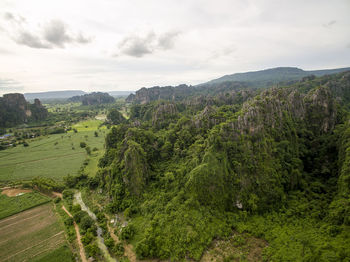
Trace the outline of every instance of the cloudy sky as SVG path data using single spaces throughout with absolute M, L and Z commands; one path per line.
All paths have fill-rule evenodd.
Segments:
M 36 92 L 40 91 L 78 89 L 88 91 L 136 90 L 144 86 L 148 87 L 158 85 L 197 84 L 227 74 L 263 69 L 280 66 L 294 66 L 306 69 L 319 69 L 345 67 L 350 66 L 350 0 L 215 0 L 49 0 L 0 0 L 0 93 L 15 92 Z

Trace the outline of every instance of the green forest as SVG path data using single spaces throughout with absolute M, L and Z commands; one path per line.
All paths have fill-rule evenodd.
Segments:
M 226 239 L 233 231 L 244 232 L 266 240 L 268 245 L 263 252 L 263 259 L 267 261 L 348 261 L 350 257 L 350 139 L 349 105 L 350 101 L 350 73 L 346 73 L 317 77 L 307 77 L 291 85 L 264 89 L 234 89 L 219 94 L 196 96 L 177 101 L 158 100 L 140 104 L 135 101 L 130 107 L 130 118 L 113 127 L 106 138 L 106 152 L 99 162 L 98 186 L 109 199 L 106 211 L 112 213 L 122 212 L 131 220 L 126 228 L 128 241 L 134 244 L 137 258 L 157 258 L 178 261 L 189 259 L 199 260 L 205 250 L 214 239 Z

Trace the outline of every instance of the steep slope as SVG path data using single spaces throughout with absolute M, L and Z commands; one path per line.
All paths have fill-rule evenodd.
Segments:
M 330 74 L 334 74 L 342 72 L 349 71 L 350 67 L 345 68 L 333 69 L 319 70 L 305 71 L 301 69 L 294 67 L 279 67 L 257 71 L 242 73 L 238 73 L 230 75 L 226 75 L 217 79 L 212 80 L 203 84 L 215 84 L 225 82 L 235 82 L 233 81 L 241 82 L 245 82 L 257 87 L 266 87 L 274 85 L 274 84 L 290 82 L 300 80 L 304 77 L 313 75 L 317 76 L 321 76 Z
M 47 110 L 41 103 L 39 99 L 35 99 L 33 104 L 28 103 L 25 99 L 23 94 L 15 93 L 13 94 L 6 94 L 0 97 L 0 127 L 10 127 L 15 125 L 20 124 L 26 123 L 30 121 L 38 121 L 42 120 L 46 118 L 48 114 Z
M 177 260 L 188 258 L 199 260 L 204 250 L 214 238 L 226 237 L 234 227 L 240 231 L 247 231 L 270 242 L 270 246 L 266 249 L 265 258 L 273 261 L 330 260 L 339 261 L 350 257 L 349 249 L 345 247 L 350 244 L 348 214 L 349 210 L 348 187 L 348 117 L 346 113 L 348 102 L 349 72 L 318 78 L 311 77 L 286 88 L 270 88 L 257 93 L 253 98 L 233 100 L 228 99 L 226 104 L 215 103 L 215 97 L 205 99 L 207 104 L 203 107 L 196 107 L 197 96 L 183 102 L 155 102 L 133 106 L 130 122 L 113 127 L 106 140 L 106 155 L 100 160 L 99 184 L 110 200 L 109 209 L 113 212 L 123 211 L 131 219 L 128 227 L 135 231 L 136 251 L 139 258 L 152 257 Z M 296 238 L 287 237 L 292 233 Z
M 350 71 L 350 68 L 345 68 L 324 70 L 306 71 L 298 68 L 288 67 L 281 67 L 279 68 L 275 68 L 252 72 L 240 73 L 224 76 L 196 86 L 192 86 L 184 85 L 159 87 L 159 86 L 148 88 L 144 87 L 127 97 L 126 101 L 130 103 L 145 104 L 154 101 L 166 100 L 169 101 L 183 101 L 190 100 L 194 97 L 199 96 L 212 96 L 234 91 L 250 91 L 259 88 L 265 88 L 277 85 L 277 84 L 286 86 L 304 79 L 309 80 L 316 76 L 331 75 L 341 72 Z

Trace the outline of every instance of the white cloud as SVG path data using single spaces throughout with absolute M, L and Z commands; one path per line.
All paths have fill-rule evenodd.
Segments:
M 350 56 L 349 42 L 350 36 L 350 2 L 346 0 L 329 1 L 325 0 L 296 1 L 264 0 L 217 0 L 162 0 L 122 0 L 116 1 L 102 0 L 97 2 L 93 0 L 57 1 L 38 0 L 34 1 L 20 0 L 2 0 L 0 6 L 0 78 L 14 79 L 22 84 L 25 91 L 37 91 L 67 89 L 81 89 L 89 91 L 105 89 L 134 90 L 143 86 L 160 85 L 169 85 L 182 83 L 195 84 L 223 75 L 278 66 L 296 66 L 307 69 L 314 69 L 349 66 Z

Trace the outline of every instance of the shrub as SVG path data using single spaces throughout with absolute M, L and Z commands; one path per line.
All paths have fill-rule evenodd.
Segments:
M 94 225 L 94 222 L 92 218 L 87 215 L 87 216 L 82 217 L 81 220 L 80 225 L 83 230 L 87 230 L 88 229 Z
M 84 148 L 88 145 L 84 142 L 80 142 L 80 147 L 82 148 Z
M 117 243 L 113 248 L 112 250 L 115 256 L 120 257 L 124 255 L 124 248 L 122 243 Z
M 110 238 L 106 238 L 104 241 L 105 245 L 110 249 L 112 249 L 114 246 L 114 242 L 113 238 L 109 237 Z
M 83 219 L 85 217 L 89 217 L 87 213 L 87 212 L 81 210 L 79 211 L 73 215 L 74 220 L 78 223 L 80 223 Z
M 135 231 L 132 225 L 129 225 L 127 226 L 123 228 L 122 228 L 120 236 L 122 240 L 126 240 L 131 239 L 134 235 Z
M 88 145 L 86 148 L 85 146 L 86 153 L 89 155 L 91 155 L 91 149 Z
M 74 225 L 73 224 L 73 218 L 72 217 L 68 217 L 64 220 L 64 224 L 68 226 Z

